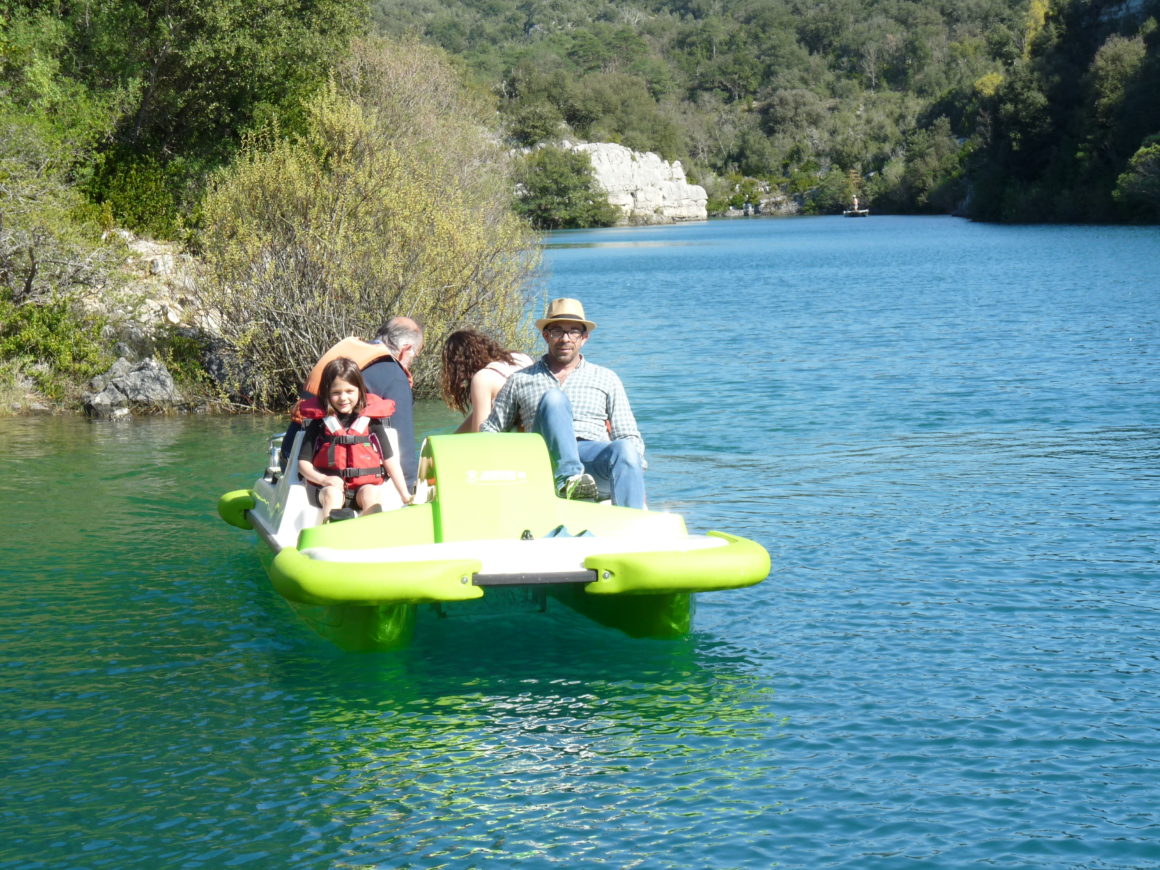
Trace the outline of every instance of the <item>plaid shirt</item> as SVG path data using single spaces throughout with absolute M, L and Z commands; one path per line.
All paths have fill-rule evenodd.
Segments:
M 482 425 L 481 431 L 505 432 L 519 422 L 525 431 L 533 431 L 534 419 L 541 400 L 550 389 L 562 389 L 570 400 L 573 411 L 573 426 L 577 439 L 599 441 L 626 439 L 634 441 L 642 459 L 644 455 L 644 444 L 621 381 L 612 370 L 588 362 L 584 357 L 561 386 L 548 367 L 545 357 L 541 357 L 535 364 L 511 375 L 496 397 L 490 415 Z M 606 424 L 606 420 L 611 422 L 611 434 Z

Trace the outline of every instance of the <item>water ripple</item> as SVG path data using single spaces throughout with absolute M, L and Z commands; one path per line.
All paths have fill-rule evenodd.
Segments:
M 634 642 L 562 610 L 499 600 L 478 616 L 421 614 L 414 648 L 386 656 L 346 656 L 313 636 L 271 591 L 247 533 L 224 526 L 213 513 L 218 493 L 247 485 L 262 460 L 271 420 L 141 420 L 121 428 L 64 418 L 0 422 L 5 599 L 0 611 L 0 732 L 8 749 L 0 798 L 0 868 L 439 867 L 520 866 L 897 868 L 901 867 L 1156 868 L 1160 826 L 1155 771 L 1160 760 L 1160 427 L 1160 333 L 1155 276 L 1160 234 L 1149 228 L 998 228 L 953 221 L 815 219 L 576 233 L 550 252 L 553 295 L 580 296 L 600 325 L 585 353 L 623 373 L 650 450 L 649 505 L 681 512 L 694 530 L 723 529 L 761 540 L 774 558 L 770 580 L 751 589 L 700 595 L 693 635 L 675 642 Z M 33 463 L 44 505 L 26 505 L 28 457 L 48 454 L 67 475 Z M 444 426 L 447 413 L 424 405 L 420 417 Z

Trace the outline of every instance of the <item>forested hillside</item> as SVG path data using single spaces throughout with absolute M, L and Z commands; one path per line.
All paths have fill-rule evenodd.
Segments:
M 1160 134 L 1160 35 L 1156 31 L 1158 0 L 926 0 L 373 0 L 375 23 L 386 34 L 417 34 L 456 54 L 483 86 L 491 89 L 513 140 L 526 145 L 565 136 L 612 141 L 683 160 L 692 177 L 711 191 L 711 206 L 760 197 L 763 190 L 783 191 L 814 211 L 835 211 L 856 192 L 880 211 L 962 212 L 989 220 L 1159 219 L 1156 145 L 1147 137 Z
M 819 214 L 840 209 L 856 194 L 876 212 L 953 212 L 996 221 L 1160 221 L 1160 0 L 298 0 L 0 0 L 0 400 L 32 390 L 65 402 L 111 361 L 113 347 L 160 358 L 195 381 L 216 365 L 213 388 L 237 401 L 274 406 L 291 395 L 317 346 L 342 333 L 369 331 L 385 313 L 403 311 L 427 318 L 433 342 L 469 313 L 513 344 L 536 262 L 528 220 L 543 228 L 612 220 L 581 160 L 550 148 L 513 161 L 522 147 L 568 138 L 615 142 L 683 161 L 692 180 L 708 188 L 711 208 L 765 201 Z M 142 330 L 126 268 L 125 231 L 184 244 L 202 271 L 200 324 Z M 210 344 L 219 349 L 212 367 L 203 355 Z
M 246 405 L 283 408 L 322 349 L 344 334 L 370 335 L 389 314 L 407 313 L 426 322 L 431 344 L 467 320 L 517 345 L 538 254 L 529 226 L 514 213 L 510 151 L 496 136 L 492 101 L 472 91 L 441 49 L 371 36 L 368 0 L 54 0 L 0 0 L 0 414 L 32 395 L 73 405 L 90 377 L 106 370 L 117 355 L 160 358 L 194 392 Z M 181 305 L 189 320 L 150 322 L 137 314 L 158 307 L 145 297 L 130 255 L 134 234 L 173 242 L 194 256 L 199 278 Z M 436 354 L 422 358 L 415 370 L 421 391 L 434 392 Z

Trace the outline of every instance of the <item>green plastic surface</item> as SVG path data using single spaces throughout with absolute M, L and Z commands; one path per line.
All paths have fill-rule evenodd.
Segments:
M 560 500 L 556 496 L 550 461 L 544 441 L 539 435 L 522 433 L 473 433 L 429 437 L 425 453 L 432 461 L 436 489 L 435 514 L 435 539 L 442 542 L 487 539 L 519 539 L 525 529 L 538 537 L 554 527 Z
M 750 540 L 718 532 L 710 532 L 711 536 L 725 539 L 728 543 L 722 547 L 684 551 L 667 551 L 601 554 L 587 557 L 585 567 L 597 570 L 599 580 L 586 586 L 586 592 L 595 595 L 628 595 L 721 590 L 753 585 L 766 578 L 770 569 L 770 557 L 764 548 Z
M 400 546 L 483 540 L 511 541 L 515 547 L 526 531 L 539 540 L 561 524 L 571 535 L 590 534 L 633 540 L 683 539 L 687 531 L 680 515 L 562 499 L 556 495 L 550 460 L 543 439 L 534 433 L 431 435 L 422 451 L 436 488 L 433 502 L 306 529 L 300 535 L 297 547 L 263 555 L 272 584 L 316 631 L 344 649 L 393 649 L 408 643 L 414 622 L 414 608 L 417 604 L 466 601 L 483 597 L 486 590 L 471 581 L 482 565 L 480 559 L 459 557 L 417 562 L 357 561 L 358 551 Z M 584 567 L 596 571 L 596 581 L 583 585 L 550 587 L 552 594 L 577 611 L 635 637 L 677 637 L 689 631 L 693 609 L 691 592 L 736 588 L 760 583 L 770 571 L 768 551 L 753 541 L 719 532 L 710 533 L 726 542 L 720 547 L 645 550 L 639 552 L 595 554 L 586 558 Z M 245 511 L 254 509 L 254 495 L 246 489 L 225 494 L 219 501 L 219 513 L 230 524 L 251 528 Z M 355 556 L 355 561 L 337 562 L 311 558 L 312 550 L 337 549 Z
M 285 548 L 274 557 L 269 569 L 270 577 L 276 589 L 289 600 L 310 604 L 354 604 L 367 605 L 467 600 L 482 597 L 483 589 L 472 584 L 471 577 L 481 566 L 479 560 L 464 559 L 429 562 L 331 562 L 312 559 L 293 548 Z
M 229 524 L 242 529 L 249 530 L 254 528 L 245 514 L 245 511 L 254 509 L 255 501 L 252 490 L 245 489 L 228 492 L 219 498 L 217 507 L 220 517 Z

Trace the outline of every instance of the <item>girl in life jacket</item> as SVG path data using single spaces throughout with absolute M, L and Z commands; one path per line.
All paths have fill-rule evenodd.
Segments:
M 299 464 L 300 477 L 315 487 L 324 522 L 329 520 L 332 510 L 356 506 L 364 513 L 382 510 L 380 486 L 388 476 L 404 504 L 410 504 L 411 498 L 399 460 L 393 453 L 382 421 L 394 413 L 395 403 L 367 392 L 358 364 L 347 357 L 338 357 L 327 364 L 323 371 L 317 399 L 300 402 L 299 409 L 307 423 L 300 455 Z

